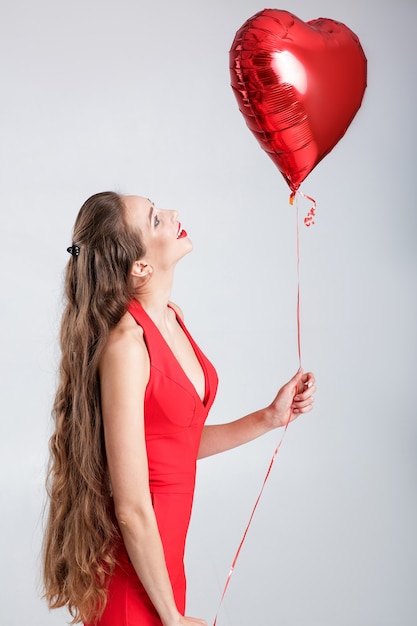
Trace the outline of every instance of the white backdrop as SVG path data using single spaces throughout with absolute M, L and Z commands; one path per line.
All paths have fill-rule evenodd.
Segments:
M 62 280 L 73 223 L 80 204 L 92 193 L 108 189 L 150 196 L 159 206 L 178 209 L 196 248 L 180 265 L 173 299 L 184 309 L 188 325 L 219 371 L 221 388 L 210 418 L 212 423 L 238 417 L 269 402 L 277 389 L 297 368 L 295 302 L 295 219 L 284 180 L 246 128 L 229 85 L 228 52 L 237 28 L 264 6 L 253 0 L 0 0 L 1 118 L 1 349 L 0 500 L 1 515 L 0 626 L 61 626 L 68 620 L 65 611 L 49 612 L 39 597 L 39 563 L 45 466 L 58 358 L 57 337 L 61 306 Z M 364 103 L 346 136 L 301 187 L 318 201 L 316 226 L 301 231 L 302 346 L 304 367 L 315 371 L 319 387 L 315 411 L 290 427 L 239 560 L 218 621 L 218 626 L 413 626 L 417 623 L 416 568 L 417 559 L 415 350 L 416 346 L 416 220 L 414 182 L 416 160 L 415 0 L 399 0 L 391 4 L 374 0 L 296 0 L 282 7 L 307 20 L 323 16 L 344 22 L 359 35 L 369 62 L 368 86 Z M 231 561 L 279 437 L 276 432 L 243 448 L 201 462 L 187 553 L 189 588 L 188 612 L 212 623 Z

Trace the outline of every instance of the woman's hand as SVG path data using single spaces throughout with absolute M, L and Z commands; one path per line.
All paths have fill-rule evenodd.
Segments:
M 299 414 L 308 412 L 312 409 L 313 401 L 313 395 L 316 391 L 314 374 L 310 373 L 304 374 L 301 368 L 292 379 L 281 388 L 273 401 L 268 407 L 260 409 L 237 420 L 221 424 L 205 425 L 203 431 L 199 449 L 198 458 L 202 458 L 228 450 L 251 441 L 273 429 L 284 426 L 290 421 L 294 420 Z
M 178 617 L 175 621 L 171 622 L 166 626 L 207 626 L 207 622 L 205 620 L 184 616 L 178 615 Z
M 314 398 L 313 395 L 316 391 L 314 375 L 310 372 L 305 374 L 301 368 L 290 381 L 285 384 L 279 391 L 272 403 L 265 409 L 266 412 L 265 417 L 271 428 L 275 428 L 285 426 L 289 421 L 293 421 L 299 415 L 311 411 L 313 407 Z

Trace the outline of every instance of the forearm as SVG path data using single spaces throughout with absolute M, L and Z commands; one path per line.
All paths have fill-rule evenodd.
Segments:
M 137 574 L 156 609 L 164 626 L 168 626 L 177 622 L 179 614 L 175 602 L 171 584 L 166 565 L 162 543 L 153 511 L 147 513 L 135 512 L 122 516 L 119 520 L 119 524 L 125 545 L 129 556 Z
M 209 456 L 234 448 L 251 441 L 261 436 L 273 428 L 268 418 L 268 409 L 261 409 L 237 420 L 227 423 L 215 425 L 206 425 L 203 430 L 199 449 L 198 458 L 203 458 Z
M 280 389 L 271 404 L 242 418 L 232 422 L 216 425 L 209 425 L 204 427 L 200 444 L 198 458 L 202 458 L 228 450 L 248 442 L 276 428 L 285 426 L 299 415 L 311 411 L 313 404 L 313 395 L 315 391 L 315 380 L 312 373 L 304 374 L 301 367 L 296 374 Z

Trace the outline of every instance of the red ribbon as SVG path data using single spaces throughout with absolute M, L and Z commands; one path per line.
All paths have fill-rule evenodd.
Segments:
M 213 626 L 217 626 L 217 621 L 220 609 L 227 591 L 231 578 L 254 516 L 273 466 L 286 433 L 292 414 L 292 409 L 290 409 L 289 417 L 286 423 L 281 437 L 275 449 L 264 479 L 258 496 L 249 518 L 248 522 L 234 557 L 223 590 L 216 614 L 214 619 Z M 296 200 L 296 251 L 297 273 L 297 342 L 299 365 L 301 368 L 301 334 L 300 311 L 300 248 L 299 225 L 299 212 L 297 198 Z M 304 219 L 304 224 L 308 227 L 314 224 L 314 220 L 316 209 L 316 201 L 298 190 L 296 192 L 292 192 L 290 196 L 290 204 L 293 205 L 297 193 L 313 203 L 313 205 Z M 294 397 L 297 393 L 297 387 L 294 390 Z
M 253 508 L 248 522 L 239 545 L 235 555 L 226 581 L 220 601 L 213 624 L 213 626 L 216 626 L 219 612 L 232 576 L 235 566 L 244 543 L 250 526 L 262 495 L 267 481 L 279 450 L 282 443 L 292 415 L 292 410 L 291 410 L 282 435 L 272 457 L 260 491 Z M 294 395 L 298 392 L 295 388 Z
M 300 309 L 300 244 L 299 221 L 299 209 L 296 194 L 300 195 L 313 203 L 313 204 L 308 213 L 304 219 L 304 224 L 308 227 L 315 224 L 314 219 L 316 212 L 316 201 L 311 197 L 298 190 L 291 193 L 289 201 L 292 206 L 294 203 L 294 197 L 296 200 L 296 250 L 297 274 L 297 340 L 299 364 L 301 368 L 301 332 Z
M 316 213 L 316 201 L 311 197 L 305 194 L 299 190 L 298 190 L 291 193 L 290 198 L 290 204 L 293 205 L 296 194 L 300 195 L 313 203 L 313 205 L 304 219 L 304 224 L 308 227 L 314 224 L 314 220 Z M 297 229 L 298 227 L 298 216 L 297 218 Z M 297 210 L 298 212 L 298 205 L 296 201 Z

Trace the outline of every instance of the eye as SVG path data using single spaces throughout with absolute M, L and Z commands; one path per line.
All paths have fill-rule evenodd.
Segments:
M 155 212 L 154 217 L 154 227 L 157 227 L 159 225 L 160 221 L 159 217 Z

